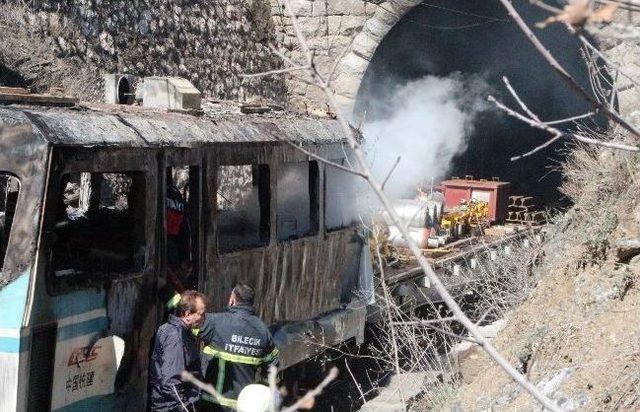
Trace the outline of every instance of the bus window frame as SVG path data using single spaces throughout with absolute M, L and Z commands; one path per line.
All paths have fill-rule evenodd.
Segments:
M 155 271 L 157 257 L 156 247 L 157 241 L 155 220 L 157 215 L 157 173 L 156 152 L 148 148 L 102 148 L 98 149 L 69 147 L 59 147 L 54 150 L 51 169 L 44 204 L 43 223 L 40 235 L 40 250 L 37 257 L 43 268 L 47 293 L 51 296 L 59 296 L 77 291 L 104 287 L 108 282 L 128 279 L 140 279 Z M 145 187 L 143 228 L 144 232 L 145 261 L 141 270 L 111 275 L 100 274 L 95 280 L 66 282 L 57 280 L 53 270 L 51 261 L 54 242 L 53 229 L 57 215 L 57 196 L 61 193 L 64 175 L 81 173 L 108 173 L 141 174 Z
M 270 246 L 273 238 L 273 201 L 274 197 L 273 190 L 273 168 L 271 163 L 267 162 L 257 162 L 248 160 L 243 162 L 225 163 L 216 164 L 212 165 L 211 183 L 213 188 L 210 194 L 213 199 L 210 203 L 212 208 L 212 213 L 215 229 L 213 235 L 215 243 L 216 256 L 227 256 L 249 251 L 259 250 Z M 266 193 L 261 193 L 260 184 L 260 179 L 258 183 L 258 204 L 260 212 L 260 216 L 259 235 L 261 239 L 259 244 L 251 246 L 245 246 L 231 250 L 221 250 L 220 245 L 220 232 L 218 222 L 218 204 L 217 197 L 219 185 L 218 178 L 218 172 L 221 167 L 229 167 L 232 166 L 254 166 L 266 168 L 266 176 L 262 176 L 266 181 Z M 261 183 L 265 184 L 264 179 Z M 262 195 L 265 198 L 261 199 Z
M 352 230 L 357 226 L 357 222 L 353 222 L 335 227 L 329 227 L 327 220 L 328 215 L 327 210 L 327 206 L 331 200 L 328 196 L 329 179 L 327 177 L 327 171 L 334 167 L 329 165 L 325 165 L 322 171 L 322 183 L 323 187 L 322 194 L 323 216 L 322 227 L 324 228 L 325 236 L 328 236 L 333 233 L 348 230 Z M 342 158 L 330 159 L 331 162 L 345 166 L 347 163 L 347 158 L 343 157 Z M 336 170 L 343 173 L 351 179 L 353 179 L 357 182 L 356 176 L 348 172 L 337 169 Z
M 316 237 L 324 231 L 324 222 L 321 222 L 321 217 L 324 213 L 321 213 L 324 190 L 322 190 L 324 173 L 320 166 L 320 162 L 316 160 L 307 159 L 305 160 L 295 160 L 279 163 L 277 172 L 275 177 L 276 181 L 276 188 L 275 192 L 276 204 L 276 238 L 279 243 L 295 242 L 304 239 Z M 278 227 L 278 190 L 278 178 L 283 165 L 294 165 L 306 162 L 307 166 L 308 176 L 309 216 L 309 230 L 300 236 L 281 239 Z

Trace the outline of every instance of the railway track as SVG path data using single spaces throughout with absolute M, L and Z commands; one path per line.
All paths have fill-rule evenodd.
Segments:
M 461 239 L 439 250 L 445 253 L 436 258 L 428 258 L 432 266 L 447 288 L 454 296 L 464 293 L 468 284 L 473 278 L 473 272 L 476 268 L 479 260 L 486 258 L 493 260 L 497 258 L 499 251 L 509 251 L 513 245 L 519 243 L 527 245 L 533 242 L 540 242 L 544 235 L 545 226 L 508 225 L 491 227 L 484 236 L 478 236 Z M 399 267 L 387 267 L 384 271 L 386 283 L 392 289 L 394 297 L 401 297 L 400 301 L 412 301 L 411 307 L 421 306 L 430 303 L 438 303 L 443 300 L 434 288 L 426 287 L 425 276 L 423 271 L 418 265 L 414 257 L 409 262 Z M 369 310 L 369 322 L 377 321 L 376 310 Z M 461 276 L 463 270 L 472 275 Z

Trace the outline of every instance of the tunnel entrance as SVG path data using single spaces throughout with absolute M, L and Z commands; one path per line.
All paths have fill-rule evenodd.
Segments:
M 355 109 L 356 118 L 364 118 L 365 124 L 389 117 L 394 93 L 408 85 L 410 95 L 417 92 L 417 81 L 431 76 L 456 79 L 466 85 L 458 93 L 457 99 L 465 99 L 468 94 L 480 93 L 485 106 L 473 115 L 471 127 L 465 127 L 462 148 L 437 168 L 435 179 L 468 175 L 489 179 L 495 177 L 512 182 L 512 193 L 537 197 L 540 205 L 552 207 L 567 205 L 558 190 L 562 177 L 558 167 L 565 155 L 566 142 L 557 142 L 541 152 L 516 162 L 511 162 L 510 158 L 528 151 L 548 139 L 547 135 L 499 112 L 485 100 L 490 93 L 514 109 L 517 105 L 504 86 L 501 78 L 506 75 L 513 86 L 534 112 L 543 120 L 561 119 L 588 112 L 588 105 L 573 94 L 567 85 L 557 76 L 510 19 L 499 2 L 473 2 L 465 0 L 430 0 L 422 3 L 409 12 L 395 25 L 378 46 L 360 86 Z M 534 24 L 549 16 L 533 6 L 518 2 L 519 11 L 542 41 L 563 65 L 586 89 L 590 90 L 588 72 L 582 58 L 578 41 L 567 34 L 563 27 L 548 27 L 543 30 L 535 29 Z M 427 130 L 419 130 L 426 137 L 439 128 L 443 119 L 434 119 Z M 417 115 L 428 116 L 429 112 Z

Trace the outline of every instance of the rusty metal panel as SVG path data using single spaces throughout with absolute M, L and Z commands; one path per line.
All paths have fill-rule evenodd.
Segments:
M 214 311 L 222 309 L 235 282 L 240 280 L 253 284 L 256 289 L 256 306 L 261 317 L 268 323 L 309 319 L 325 312 L 339 308 L 341 303 L 343 277 L 354 277 L 358 275 L 351 269 L 355 267 L 353 260 L 359 259 L 361 244 L 353 239 L 353 233 L 350 229 L 334 233 L 325 240 L 321 235 L 297 240 L 292 242 L 278 243 L 269 247 L 232 253 L 220 256 L 209 269 L 205 282 L 205 291 L 211 300 Z
M 94 146 L 98 145 L 109 146 L 117 145 L 130 146 L 143 146 L 147 144 L 146 139 L 115 116 L 101 113 L 79 113 L 72 111 L 51 110 L 45 111 L 39 110 L 25 111 L 33 121 L 36 127 L 40 128 L 51 143 L 63 145 L 73 145 Z
M 8 172 L 17 176 L 20 182 L 20 187 L 17 203 L 17 208 L 20 212 L 15 214 L 8 244 L 3 273 L 0 277 L 0 289 L 28 270 L 33 263 L 39 227 L 47 165 L 49 154 L 49 149 L 41 134 L 27 123 L 24 118 L 16 117 L 0 124 L 0 171 Z M 11 125 L 12 127 L 1 127 Z
M 295 141 L 310 145 L 338 143 L 344 141 L 338 121 L 329 119 L 318 119 L 298 116 L 290 114 L 266 115 L 252 115 L 206 112 L 202 116 L 197 116 L 152 110 L 137 110 L 115 107 L 69 108 L 8 106 L 0 109 L 0 122 L 9 123 L 33 123 L 43 131 L 46 139 L 54 144 L 92 146 L 100 145 L 141 146 L 172 146 L 195 147 L 217 143 L 236 143 L 277 142 L 281 140 Z

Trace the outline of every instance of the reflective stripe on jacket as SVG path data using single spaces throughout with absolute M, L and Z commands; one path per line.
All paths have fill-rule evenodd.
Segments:
M 206 314 L 204 322 L 198 331 L 198 337 L 202 339 L 205 345 L 202 350 L 202 359 L 203 373 L 206 382 L 211 383 L 223 397 L 216 401 L 211 397 L 202 398 L 235 409 L 235 403 L 240 391 L 247 385 L 261 381 L 269 366 L 277 364 L 279 352 L 273 342 L 271 334 L 265 324 L 256 316 L 253 307 L 246 305 L 238 305 L 227 308 L 225 312 L 213 314 Z

